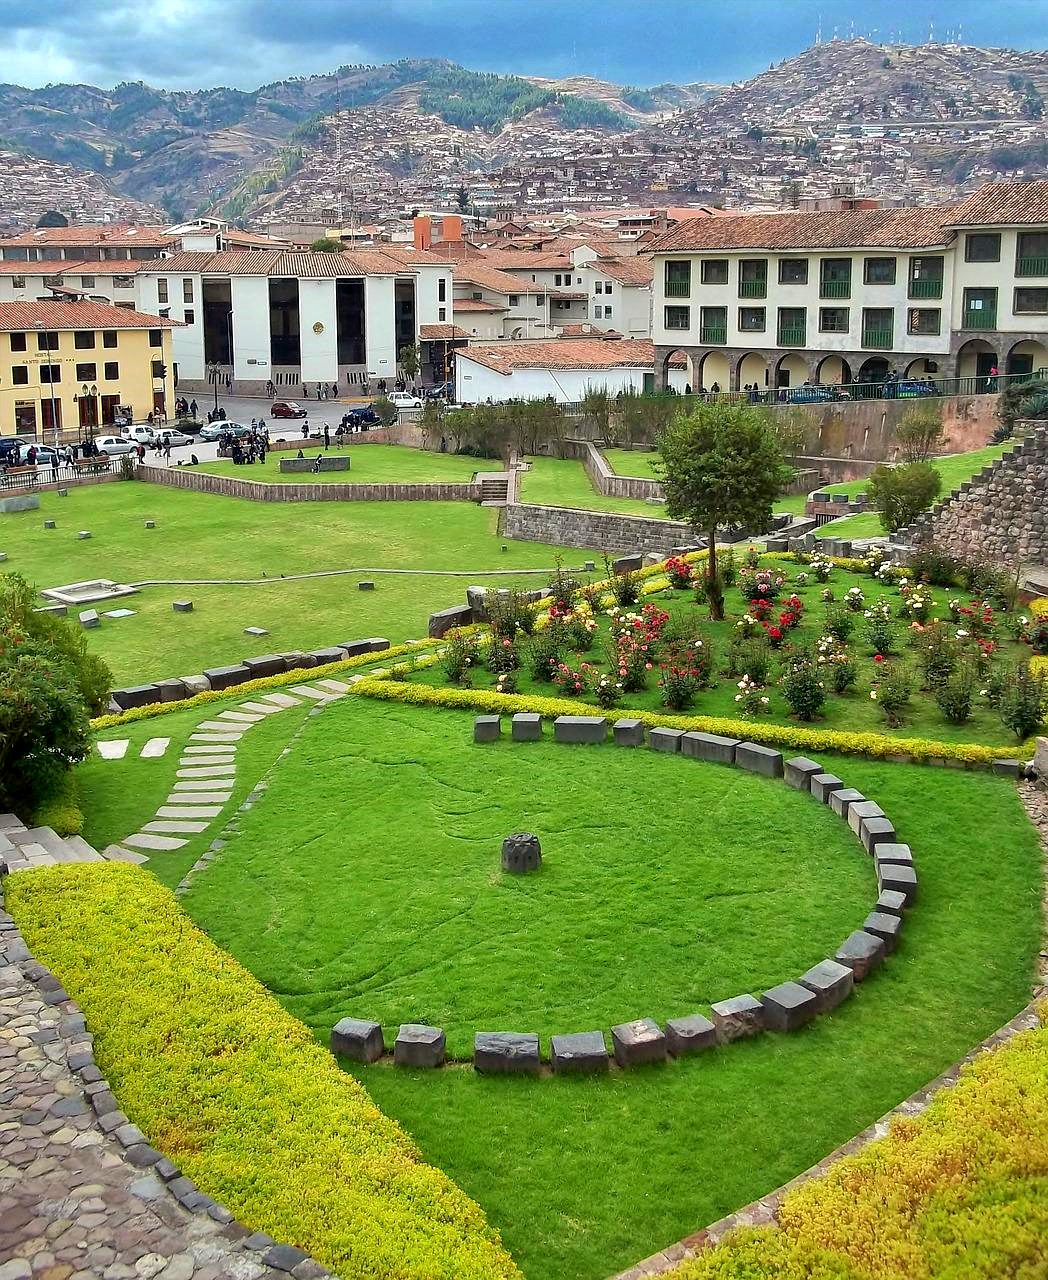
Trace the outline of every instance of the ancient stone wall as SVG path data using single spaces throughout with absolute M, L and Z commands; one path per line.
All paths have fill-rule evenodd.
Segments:
M 166 468 L 143 465 L 138 469 L 138 477 L 149 482 L 196 491 L 266 502 L 348 501 L 481 501 L 481 487 L 478 482 L 401 484 L 397 483 L 269 483 L 218 475 L 190 468 Z
M 912 525 L 898 531 L 893 541 L 905 545 L 936 544 L 958 556 L 987 559 L 1003 565 L 1048 565 L 1048 424 L 1018 424 L 1020 434 L 1026 427 L 1025 437 L 1011 450 L 960 487 Z
M 669 550 L 672 546 L 690 544 L 696 541 L 696 532 L 687 524 L 645 517 L 625 516 L 596 511 L 518 503 L 510 503 L 503 510 L 501 529 L 503 536 L 523 540 L 573 547 L 622 552 Z

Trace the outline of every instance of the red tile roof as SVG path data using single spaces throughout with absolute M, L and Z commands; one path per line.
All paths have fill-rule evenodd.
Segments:
M 0 260 L 0 275 L 35 275 L 57 276 L 73 274 L 90 275 L 101 277 L 132 275 L 143 269 L 154 265 L 164 259 L 142 260 L 78 260 L 63 259 L 59 260 L 32 261 Z
M 503 271 L 522 270 L 566 270 L 570 271 L 574 269 L 570 256 L 562 253 L 546 253 L 535 250 L 517 249 L 496 249 L 483 250 L 482 262 L 489 266 Z
M 460 298 L 454 298 L 452 304 L 453 312 L 505 312 L 508 308 L 504 306 L 500 306 L 493 303 L 478 299 Z
M 464 339 L 471 337 L 465 330 L 453 324 L 432 324 L 419 326 L 419 335 L 421 340 L 441 340 Z
M 29 247 L 41 245 L 62 246 L 74 246 L 119 245 L 125 247 L 144 245 L 148 247 L 164 247 L 174 242 L 175 238 L 162 227 L 114 224 L 83 224 L 64 227 L 37 228 L 0 241 L 0 247 Z
M 108 304 L 88 301 L 21 301 L 0 303 L 0 331 L 17 331 L 30 330 L 36 327 L 52 330 L 147 329 L 182 327 L 179 322 Z
M 949 222 L 950 226 L 1020 226 L 1048 224 L 1048 179 L 1022 182 L 996 182 L 986 184 L 953 209 Z
M 509 341 L 497 343 L 475 344 L 458 353 L 458 358 L 472 360 L 504 375 L 510 375 L 515 369 L 594 370 L 622 368 L 654 369 L 654 343 L 648 339 L 605 339 L 584 337 L 580 338 L 562 338 L 546 341 Z M 682 353 L 670 358 L 675 367 L 685 367 L 686 360 Z
M 525 281 L 474 259 L 470 259 L 455 265 L 455 281 L 478 286 L 499 293 L 513 295 L 545 292 L 545 286 Z
M 653 278 L 653 266 L 648 258 L 628 258 L 602 259 L 585 265 L 591 269 L 624 285 L 631 286 L 642 286 L 651 285 Z
M 328 278 L 349 278 L 371 275 L 393 275 L 410 271 L 411 263 L 407 257 L 383 250 L 363 248 L 331 253 L 294 250 L 236 248 L 213 253 L 201 252 L 186 252 L 138 263 L 138 270 L 159 274 L 249 275 L 271 277 Z
M 745 214 L 692 220 L 678 224 L 651 243 L 648 251 L 655 253 L 742 249 L 767 250 L 844 249 L 853 247 L 922 248 L 945 245 L 952 236 L 949 227 L 956 212 L 956 206 L 803 213 Z

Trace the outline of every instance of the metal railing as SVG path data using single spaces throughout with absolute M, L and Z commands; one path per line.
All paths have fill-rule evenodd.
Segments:
M 120 457 L 88 458 L 77 464 L 69 465 L 63 464 L 56 469 L 45 463 L 40 463 L 33 466 L 14 466 L 0 467 L 0 490 L 31 489 L 53 485 L 74 485 L 86 479 L 119 471 Z
M 1015 273 L 1017 277 L 1039 277 L 1048 276 L 1048 256 L 1021 256 L 1017 258 Z
M 754 298 L 761 299 L 767 297 L 767 283 L 766 279 L 760 280 L 739 280 L 739 298 Z
M 723 326 L 702 326 L 700 329 L 700 342 L 713 345 L 726 344 L 727 340 L 727 328 Z
M 997 329 L 997 316 L 996 309 L 984 309 L 966 311 L 962 318 L 962 329 L 983 330 Z
M 942 278 L 922 278 L 920 279 L 911 279 L 909 283 L 908 296 L 913 299 L 938 299 L 942 298 L 943 284 Z
M 827 279 L 820 283 L 820 299 L 846 299 L 850 297 L 850 279 L 841 280 Z
M 690 297 L 690 279 L 681 281 L 666 279 L 664 287 L 664 293 L 666 297 L 685 298 Z
M 803 347 L 806 342 L 806 327 L 787 327 L 778 329 L 778 345 L 785 347 Z
M 891 349 L 893 344 L 893 331 L 889 329 L 865 329 L 862 334 L 862 344 L 863 348 L 882 349 Z

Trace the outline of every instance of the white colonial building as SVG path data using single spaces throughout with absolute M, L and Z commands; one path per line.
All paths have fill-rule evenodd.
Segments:
M 456 352 L 456 401 L 467 404 L 513 400 L 553 399 L 559 403 L 580 402 L 590 389 L 601 389 L 613 396 L 625 391 L 645 392 L 655 388 L 654 345 L 646 339 L 560 338 L 555 340 L 500 342 L 473 344 Z M 687 387 L 686 359 L 682 355 L 669 362 L 669 384 L 675 391 L 684 392 Z
M 880 382 L 893 373 L 902 378 L 973 379 L 972 391 L 993 372 L 1023 374 L 1048 367 L 1048 181 L 990 184 L 953 206 L 724 216 L 682 223 L 654 241 L 653 334 L 661 383 L 666 359 L 678 351 L 688 355 L 694 387 L 738 390 L 756 384 L 761 390 L 812 383 Z

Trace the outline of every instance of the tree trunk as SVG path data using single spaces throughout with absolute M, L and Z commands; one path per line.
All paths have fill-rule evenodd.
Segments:
M 707 599 L 711 620 L 719 621 L 724 619 L 724 598 L 723 591 L 720 581 L 717 560 L 716 535 L 716 525 L 708 532 L 707 591 Z

